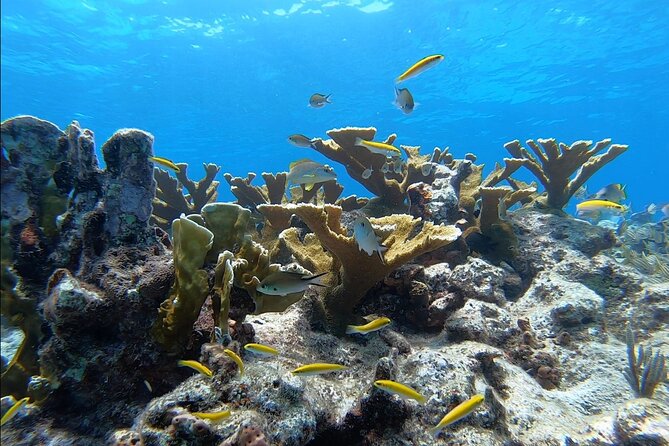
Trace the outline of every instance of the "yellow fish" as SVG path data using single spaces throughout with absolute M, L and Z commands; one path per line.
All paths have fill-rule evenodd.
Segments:
M 0 426 L 4 425 L 14 417 L 18 412 L 20 410 L 26 405 L 29 400 L 29 397 L 24 397 L 13 404 L 2 417 L 0 421 Z
M 295 375 L 302 376 L 309 376 L 329 373 L 338 371 L 347 370 L 349 367 L 342 365 L 338 364 L 324 363 L 314 363 L 299 367 L 292 371 L 291 373 Z
M 272 347 L 266 345 L 255 343 L 247 343 L 244 347 L 244 349 L 253 353 L 264 356 L 276 356 L 280 353 L 278 351 Z
M 293 134 L 288 137 L 288 141 L 292 144 L 298 147 L 306 148 L 310 148 L 312 145 L 312 139 L 307 137 L 307 136 L 300 134 Z
M 213 422 L 218 422 L 231 416 L 231 410 L 221 410 L 223 411 L 211 412 L 192 412 L 191 414 L 196 417 L 203 419 L 209 420 Z
M 328 98 L 332 95 L 331 94 L 323 95 L 324 94 L 315 93 L 310 97 L 309 101 L 309 105 L 314 108 L 319 108 L 323 107 L 326 103 L 331 103 L 330 99 Z
M 592 200 L 587 200 L 577 204 L 576 208 L 579 214 L 584 213 L 598 211 L 610 211 L 624 213 L 628 211 L 628 207 L 611 201 L 605 200 L 594 199 Z
M 360 334 L 365 334 L 373 332 L 379 330 L 383 328 L 391 323 L 390 319 L 386 317 L 380 317 L 366 324 L 362 325 L 348 325 L 346 331 L 347 334 L 351 334 L 355 333 Z
M 423 72 L 436 65 L 444 59 L 444 55 L 437 54 L 435 55 L 427 56 L 414 64 L 397 78 L 394 82 L 399 83 L 409 79 L 417 76 Z
M 397 395 L 403 398 L 408 399 L 413 399 L 417 401 L 422 404 L 426 402 L 426 398 L 414 389 L 410 387 L 400 383 L 390 380 L 378 380 L 374 382 L 374 386 L 386 392 Z
M 240 373 L 240 375 L 243 375 L 244 371 L 244 365 L 242 359 L 233 351 L 229 349 L 224 349 L 224 353 L 234 361 L 237 365 L 239 369 Z
M 401 151 L 392 145 L 378 142 L 364 140 L 356 136 L 355 143 L 356 146 L 361 146 L 367 148 L 371 152 L 380 154 L 384 155 L 388 157 L 397 158 L 401 158 Z
M 445 415 L 437 425 L 429 430 L 435 435 L 439 433 L 444 428 L 468 415 L 481 405 L 484 401 L 484 395 L 478 394 L 473 396 L 469 399 L 461 403 Z
M 197 371 L 202 374 L 208 377 L 212 377 L 213 373 L 210 369 L 201 363 L 197 361 L 193 360 L 178 360 L 178 366 L 187 367 Z
M 163 157 L 158 157 L 152 156 L 148 158 L 148 159 L 156 163 L 173 170 L 177 173 L 180 173 L 180 168 L 172 161 L 168 159 Z

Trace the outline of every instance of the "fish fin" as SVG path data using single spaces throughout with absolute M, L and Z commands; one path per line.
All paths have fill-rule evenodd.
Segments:
M 385 264 L 385 260 L 383 254 L 383 253 L 387 251 L 388 249 L 387 247 L 383 245 L 379 245 L 378 254 L 382 264 Z
M 352 325 L 348 325 L 346 329 L 346 334 L 357 334 L 358 332 L 356 328 Z
M 360 137 L 356 137 L 354 145 L 357 146 L 362 146 L 363 141 Z
M 326 103 L 332 103 L 329 99 L 331 95 L 332 94 L 329 94 L 324 97 L 326 98 L 324 98 Z
M 329 273 L 327 271 L 315 275 L 302 277 L 301 280 L 310 281 L 314 281 L 309 284 L 312 285 L 324 287 L 328 287 L 321 281 L 323 280 L 317 280 L 319 279 L 325 275 Z

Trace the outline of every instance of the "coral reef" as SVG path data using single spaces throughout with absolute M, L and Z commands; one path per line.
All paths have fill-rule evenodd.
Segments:
M 538 139 L 537 141 L 531 140 L 526 141 L 533 155 L 516 140 L 506 143 L 505 148 L 515 159 L 522 160 L 522 164 L 535 176 L 545 189 L 545 197 L 537 199 L 537 203 L 550 209 L 561 210 L 581 186 L 599 169 L 629 149 L 627 145 L 611 144 L 611 139 L 605 139 L 593 144 L 593 141 L 577 141 L 569 145 L 559 143 L 554 139 Z M 600 153 L 607 148 L 606 152 Z

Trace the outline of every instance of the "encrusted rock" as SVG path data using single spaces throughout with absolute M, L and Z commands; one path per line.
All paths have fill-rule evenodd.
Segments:
M 479 258 L 470 258 L 466 264 L 456 266 L 453 271 L 449 279 L 450 285 L 458 289 L 464 294 L 466 298 L 479 300 L 500 305 L 505 303 L 504 287 L 505 281 L 506 271 L 499 267 L 494 266 Z
M 664 401 L 643 398 L 630 400 L 618 409 L 615 418 L 615 430 L 623 446 L 639 446 L 643 445 L 654 446 L 665 446 L 669 445 L 669 405 Z
M 510 314 L 505 310 L 493 304 L 472 299 L 467 301 L 463 307 L 455 312 L 447 321 L 445 327 L 445 331 L 448 335 L 449 340 L 457 341 L 466 340 L 474 340 L 492 345 L 501 345 L 511 336 L 517 332 L 514 321 Z

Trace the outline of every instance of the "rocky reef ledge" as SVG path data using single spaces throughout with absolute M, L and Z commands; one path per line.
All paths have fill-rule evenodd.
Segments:
M 415 445 L 558 446 L 669 445 L 669 396 L 663 357 L 669 349 L 669 282 L 648 281 L 644 273 L 611 257 L 607 251 L 618 243 L 614 232 L 559 213 L 527 206 L 506 213 L 505 222 L 513 233 L 513 256 L 487 256 L 467 247 L 459 231 L 440 224 L 423 225 L 406 215 L 371 219 L 384 241 L 405 221 L 404 245 L 421 247 L 356 299 L 352 314 L 387 316 L 392 325 L 365 335 L 347 335 L 328 329 L 328 311 L 316 286 L 297 296 L 259 296 L 256 283 L 279 270 L 302 256 L 336 274 L 352 239 L 345 234 L 356 214 L 332 205 L 307 205 L 320 210 L 322 231 L 341 243 L 336 257 L 323 250 L 310 227 L 311 219 L 283 218 L 291 226 L 280 237 L 257 230 L 256 215 L 237 205 L 219 203 L 173 221 L 171 237 L 151 224 L 151 206 L 156 195 L 151 134 L 135 129 L 120 130 L 101 147 L 107 168 L 98 166 L 92 133 L 74 122 L 64 131 L 35 117 L 17 117 L 2 123 L 2 414 L 24 396 L 30 399 L 2 423 L 2 445 L 247 445 Z M 433 435 L 430 431 L 448 411 L 477 393 L 486 400 L 468 416 Z M 384 392 L 372 384 L 383 378 L 409 385 L 425 397 L 423 404 Z M 290 372 L 303 364 L 320 362 L 342 364 L 348 369 L 318 376 L 300 376 Z M 250 342 L 273 346 L 279 355 L 264 358 L 242 348 Z M 204 374 L 178 364 L 178 360 L 197 360 L 206 367 Z M 430 233 L 449 234 L 453 239 L 440 239 L 439 249 L 429 250 Z M 209 169 L 204 189 L 209 190 L 217 169 Z M 455 204 L 458 191 L 445 181 Z M 432 194 L 440 195 L 435 181 Z

